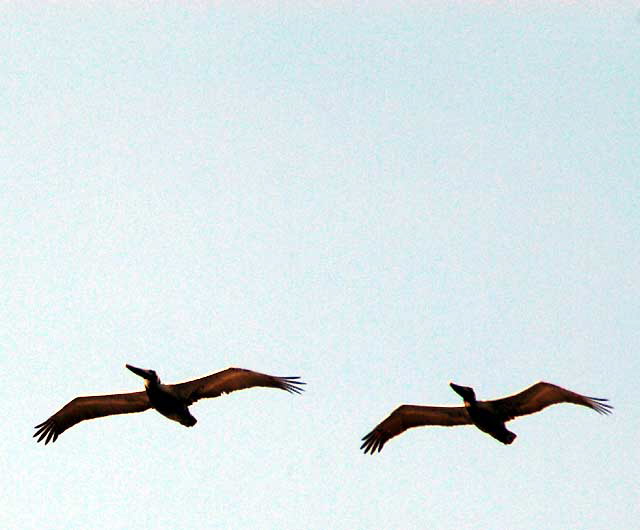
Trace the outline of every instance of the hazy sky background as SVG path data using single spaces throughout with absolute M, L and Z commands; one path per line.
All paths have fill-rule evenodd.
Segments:
M 3 3 L 0 9 L 0 182 L 1 287 L 0 386 L 5 407 L 0 510 L 5 528 L 266 528 L 283 529 L 426 528 L 593 529 L 632 528 L 640 520 L 638 377 L 640 373 L 640 21 L 637 2 L 375 2 L 366 7 L 323 2 L 187 3 Z M 81 423 L 44 448 L 32 439 L 33 428 L 75 396 L 140 390 L 142 381 L 124 368 L 125 363 L 156 369 L 164 382 L 175 382 L 237 366 L 279 375 L 300 375 L 309 385 L 301 397 L 269 389 L 252 389 L 192 406 L 199 423 L 189 430 L 153 412 Z M 481 399 L 511 394 L 541 379 L 590 395 L 610 398 L 616 412 L 608 418 L 578 406 L 559 406 L 509 424 L 519 438 L 509 447 L 470 427 L 410 429 L 372 457 L 359 452 L 360 439 L 399 404 L 460 404 L 448 381 L 474 386 Z

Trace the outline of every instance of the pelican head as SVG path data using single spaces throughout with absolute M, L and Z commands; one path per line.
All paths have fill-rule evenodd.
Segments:
M 476 401 L 475 393 L 473 389 L 474 388 L 457 385 L 450 381 L 450 386 L 459 396 L 463 398 L 465 404 L 472 403 Z
M 148 386 L 150 384 L 156 385 L 160 384 L 160 380 L 157 374 L 154 370 L 148 369 L 143 369 L 132 366 L 132 365 L 127 364 L 124 366 L 137 375 L 145 379 L 145 386 Z

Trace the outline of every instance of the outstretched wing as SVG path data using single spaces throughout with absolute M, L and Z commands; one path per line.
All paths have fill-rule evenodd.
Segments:
M 584 396 L 550 383 L 539 382 L 514 395 L 488 402 L 502 421 L 508 421 L 516 417 L 535 413 L 549 406 L 560 403 L 572 403 L 590 408 L 601 414 L 610 414 L 613 407 L 605 403 L 607 399 Z
M 402 405 L 395 410 L 371 432 L 362 438 L 363 442 L 360 448 L 366 453 L 374 454 L 376 451 L 380 452 L 387 441 L 403 432 L 409 428 L 428 425 L 453 426 L 471 424 L 472 422 L 464 407 L 446 407 L 430 406 Z
M 300 393 L 304 390 L 299 386 L 306 384 L 298 381 L 299 377 L 283 377 L 273 376 L 239 368 L 229 368 L 224 371 L 191 381 L 169 385 L 173 391 L 189 405 L 200 399 L 217 397 L 222 394 L 253 387 L 269 387 L 278 388 L 291 393 Z
M 45 445 L 50 442 L 55 442 L 58 436 L 67 429 L 82 421 L 111 415 L 141 412 L 150 408 L 150 404 L 145 391 L 132 393 L 81 397 L 75 398 L 44 422 L 36 426 L 37 430 L 33 437 L 39 436 L 38 443 L 46 438 Z

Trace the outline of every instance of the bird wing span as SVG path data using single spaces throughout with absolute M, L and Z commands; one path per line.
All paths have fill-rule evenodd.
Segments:
M 360 448 L 366 453 L 374 454 L 376 451 L 380 452 L 387 441 L 403 432 L 409 428 L 428 425 L 447 426 L 453 426 L 471 424 L 471 420 L 464 407 L 445 407 L 431 406 L 401 405 L 362 439 L 363 443 Z
M 496 413 L 500 415 L 502 421 L 507 421 L 519 416 L 532 414 L 552 405 L 565 402 L 583 406 L 590 408 L 601 414 L 609 414 L 613 406 L 604 403 L 607 399 L 584 396 L 550 383 L 539 382 L 514 395 L 488 402 Z
M 36 426 L 37 431 L 33 436 L 38 438 L 38 443 L 45 439 L 45 445 L 50 442 L 55 442 L 58 436 L 67 429 L 82 421 L 111 415 L 141 412 L 151 408 L 146 391 L 132 393 L 94 396 L 78 397 L 71 401 L 44 422 Z
M 291 393 L 300 393 L 304 390 L 299 386 L 306 384 L 298 381 L 299 377 L 283 377 L 273 376 L 239 368 L 229 368 L 220 372 L 191 381 L 170 385 L 171 389 L 189 405 L 202 398 L 212 398 L 220 396 L 221 394 L 258 386 L 278 388 Z

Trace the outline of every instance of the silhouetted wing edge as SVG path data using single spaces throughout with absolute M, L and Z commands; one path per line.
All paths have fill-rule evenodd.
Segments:
M 35 426 L 36 431 L 32 437 L 38 437 L 37 442 L 45 441 L 45 446 L 50 442 L 55 442 L 60 434 L 78 423 L 83 421 L 111 415 L 141 412 L 151 408 L 146 391 L 132 393 L 76 397 L 45 421 Z
M 487 402 L 502 416 L 504 421 L 508 421 L 517 417 L 536 413 L 554 404 L 567 403 L 584 406 L 592 409 L 601 414 L 611 414 L 613 406 L 605 403 L 609 399 L 585 396 L 547 382 L 538 382 L 516 394 Z
M 401 405 L 371 431 L 361 439 L 363 442 L 360 448 L 366 454 L 373 454 L 381 451 L 385 444 L 392 438 L 401 434 L 409 428 L 424 426 L 448 426 L 467 425 L 472 423 L 470 418 L 464 407 L 441 407 L 435 406 Z
M 189 405 L 200 399 L 218 397 L 223 394 L 254 387 L 269 387 L 282 389 L 290 393 L 300 394 L 305 390 L 300 386 L 307 384 L 299 380 L 300 376 L 274 376 L 245 369 L 232 367 L 217 373 L 190 381 L 170 385 L 184 401 Z

